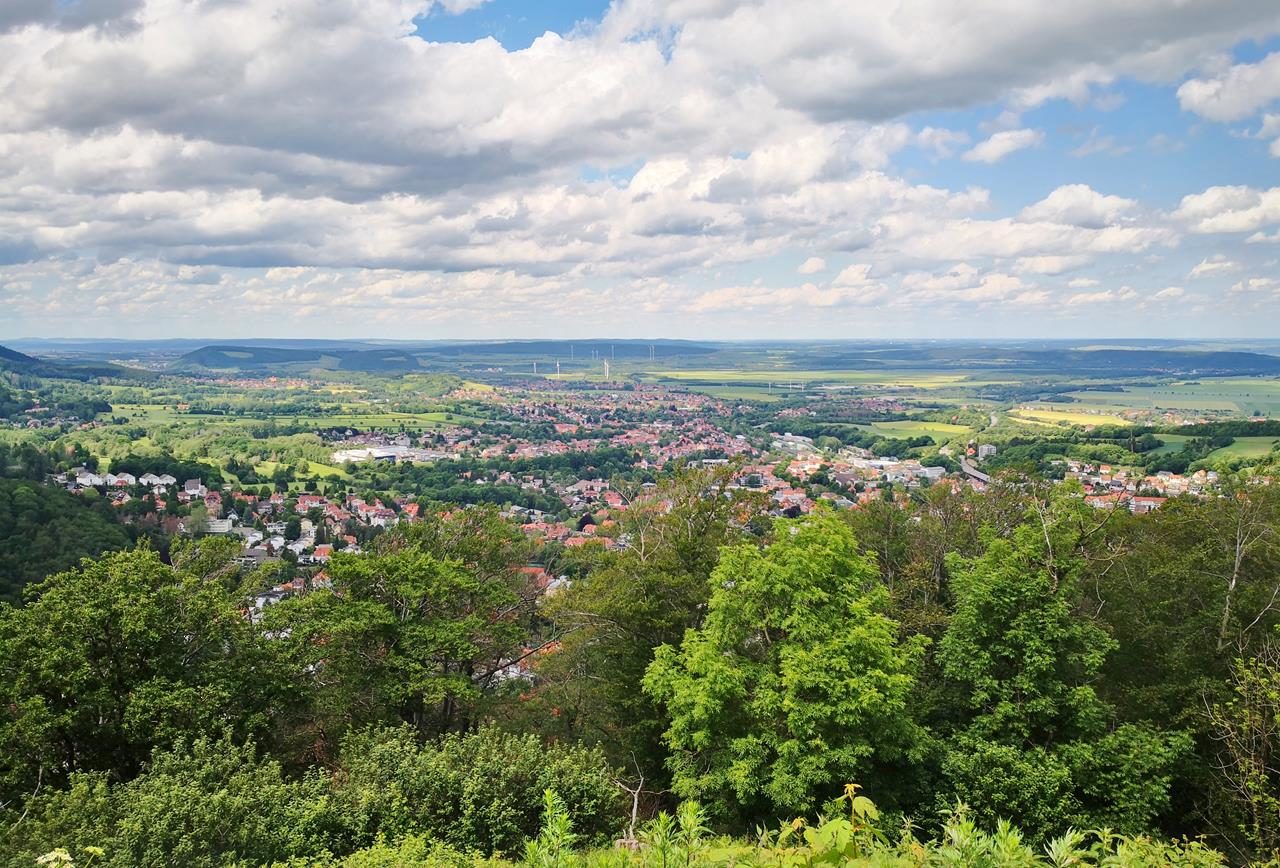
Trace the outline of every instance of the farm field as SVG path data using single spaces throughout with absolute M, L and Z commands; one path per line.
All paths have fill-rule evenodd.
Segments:
M 968 380 L 968 373 L 881 371 L 792 370 L 778 369 L 716 370 L 652 370 L 641 372 L 649 379 L 704 384 L 750 383 L 785 387 L 789 384 L 856 384 L 886 387 L 933 389 L 952 385 Z
M 931 436 L 940 442 L 971 434 L 973 430 L 967 426 L 933 421 L 913 420 L 900 420 L 896 421 L 878 421 L 856 427 L 894 438 L 907 438 L 921 436 Z
M 1074 426 L 1118 425 L 1125 426 L 1132 424 L 1130 421 L 1115 415 L 1089 413 L 1076 411 L 1067 411 L 1037 407 L 1020 407 L 1009 412 L 1010 418 L 1016 421 L 1028 421 L 1035 423 L 1058 425 L 1065 423 Z
M 1252 415 L 1280 415 L 1280 380 L 1260 378 L 1224 378 L 1189 381 L 1180 381 L 1154 386 L 1125 386 L 1123 392 L 1080 390 L 1069 394 L 1078 400 L 1087 403 L 1146 410 L 1167 409 Z
M 1195 438 L 1190 435 L 1164 434 L 1158 434 L 1158 438 L 1165 444 L 1154 451 L 1154 453 L 1159 455 L 1176 453 L 1182 450 L 1187 442 Z
M 1275 443 L 1280 442 L 1280 438 L 1265 436 L 1256 436 L 1254 437 L 1239 437 L 1230 445 L 1216 450 L 1210 454 L 1209 458 L 1256 458 L 1264 456 L 1271 452 Z
M 785 390 L 773 390 L 765 386 L 747 384 L 743 385 L 717 386 L 701 386 L 695 387 L 698 392 L 723 400 L 744 400 L 761 401 L 766 403 L 780 401 L 786 394 Z

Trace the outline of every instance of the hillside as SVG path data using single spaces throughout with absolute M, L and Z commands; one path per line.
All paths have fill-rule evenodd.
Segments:
M 286 345 L 264 346 L 254 343 L 209 345 L 187 353 L 169 365 L 173 371 L 316 369 L 369 372 L 403 372 L 483 361 L 525 364 L 529 358 L 585 361 L 592 358 L 643 360 L 651 357 L 665 359 L 675 356 L 702 356 L 720 351 L 722 346 L 681 341 L 560 341 L 533 340 L 529 341 L 431 343 L 389 346 L 336 342 L 332 345 L 299 347 Z
M 39 364 L 38 360 L 22 353 L 4 346 L 0 346 L 0 361 L 13 366 L 32 365 Z
M 102 378 L 123 379 L 149 379 L 154 376 L 149 372 L 107 362 L 93 361 L 78 362 L 49 360 L 33 357 L 0 345 L 0 371 L 11 371 L 18 374 L 55 379 L 64 379 L 84 381 Z

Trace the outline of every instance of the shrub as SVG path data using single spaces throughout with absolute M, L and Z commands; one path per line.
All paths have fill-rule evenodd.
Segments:
M 586 842 L 601 842 L 617 829 L 621 814 L 619 792 L 601 751 L 579 747 L 547 746 L 534 736 L 506 734 L 495 727 L 484 727 L 472 733 L 448 735 L 436 744 L 418 745 L 408 727 L 371 729 L 349 735 L 342 747 L 343 770 L 336 783 L 335 799 L 347 827 L 354 830 L 358 845 L 369 844 L 379 832 L 391 840 L 415 832 L 463 850 L 513 853 L 538 832 L 544 816 L 544 792 L 552 789 L 564 803 L 573 818 L 575 832 Z

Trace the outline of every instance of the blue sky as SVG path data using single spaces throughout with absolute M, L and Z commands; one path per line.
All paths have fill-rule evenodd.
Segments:
M 1085 0 L 1066 5 L 1004 0 L 891 0 L 873 5 L 834 0 L 297 0 L 284 6 L 265 0 L 193 6 L 168 0 L 125 0 L 105 6 L 18 4 L 0 12 L 0 336 L 244 336 L 523 337 L 611 335 L 693 337 L 956 337 L 989 336 L 1274 337 L 1280 287 L 1280 10 L 1274 0 Z
M 436 7 L 414 20 L 417 35 L 426 40 L 438 42 L 469 42 L 492 37 L 510 51 L 526 49 L 538 37 L 549 31 L 567 35 L 581 22 L 598 23 L 608 9 L 609 3 L 596 0 L 565 0 L 561 2 L 534 2 L 530 0 L 495 0 L 457 14 L 451 14 L 442 7 Z

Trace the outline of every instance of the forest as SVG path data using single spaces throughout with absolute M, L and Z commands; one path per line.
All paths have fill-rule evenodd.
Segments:
M 367 555 L 336 555 L 312 589 L 261 609 L 252 601 L 263 580 L 234 566 L 235 545 L 214 537 L 175 541 L 166 561 L 145 545 L 85 560 L 27 588 L 21 604 L 0 607 L 0 864 L 192 865 L 417 865 L 508 859 L 534 864 L 716 862 L 926 864 L 951 847 L 976 848 L 967 864 L 1053 864 L 1052 852 L 1077 853 L 1077 864 L 1240 864 L 1272 858 L 1280 847 L 1280 644 L 1280 488 L 1242 483 L 1211 499 L 1177 498 L 1149 516 L 1089 508 L 1073 487 L 1010 476 L 983 493 L 940 486 L 920 492 L 906 508 L 889 502 L 775 521 L 722 470 L 676 472 L 624 515 L 619 548 L 540 553 L 490 506 L 447 510 L 380 536 Z M 22 483 L 6 483 L 7 508 L 22 522 L 40 514 Z M 572 579 L 552 593 L 526 564 Z

